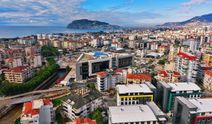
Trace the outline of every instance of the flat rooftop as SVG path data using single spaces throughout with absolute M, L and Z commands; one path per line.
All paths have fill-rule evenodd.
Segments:
M 140 92 L 145 93 L 153 93 L 149 87 L 145 84 L 130 84 L 126 85 L 117 85 L 117 89 L 119 93 L 119 94 L 132 93 L 142 93 Z
M 132 55 L 129 53 L 119 53 L 107 52 L 97 51 L 93 51 L 95 52 L 90 52 L 81 54 L 78 58 L 77 61 L 85 61 L 99 59 L 108 59 L 109 57 L 116 56 L 122 57 Z
M 189 101 L 197 107 L 198 107 L 197 112 L 212 112 L 212 98 L 205 98 L 201 99 L 189 99 Z
M 109 107 L 109 115 L 110 113 L 112 123 L 119 123 L 132 122 L 136 122 L 153 121 L 157 121 L 157 119 L 155 115 L 152 110 L 151 110 L 149 106 L 145 105 L 131 105 L 129 106 L 117 106 Z
M 180 82 L 178 83 L 168 83 L 169 86 L 171 86 L 173 92 L 180 91 L 194 91 L 201 90 L 201 89 L 198 85 L 194 83 Z

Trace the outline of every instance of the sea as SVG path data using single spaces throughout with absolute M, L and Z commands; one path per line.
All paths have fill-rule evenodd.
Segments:
M 22 37 L 32 35 L 44 33 L 46 34 L 55 33 L 80 33 L 93 32 L 106 31 L 104 30 L 90 30 L 74 29 L 68 29 L 65 27 L 48 26 L 0 26 L 0 38 L 11 38 Z

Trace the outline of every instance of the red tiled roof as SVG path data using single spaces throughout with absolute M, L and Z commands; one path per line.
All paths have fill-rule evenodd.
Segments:
M 106 77 L 107 76 L 107 72 L 97 72 L 96 74 L 101 77 Z
M 180 73 L 176 71 L 174 71 L 173 74 L 174 77 L 179 77 L 180 75 Z
M 41 110 L 37 109 L 33 109 L 33 101 L 28 102 L 24 103 L 23 108 L 22 114 L 27 115 L 35 115 L 39 114 L 39 111 Z M 43 99 L 44 106 L 45 105 L 50 105 L 53 103 L 48 99 Z
M 212 77 L 212 71 L 211 70 L 207 70 L 206 69 L 205 74 L 207 74 L 207 75 Z
M 123 72 L 123 69 L 118 69 L 114 70 L 114 73 L 119 73 Z
M 22 114 L 26 115 L 30 115 L 28 114 L 33 115 L 39 114 L 39 109 L 32 109 L 32 102 L 28 102 L 24 103 L 24 111 L 23 109 Z
M 91 120 L 90 118 L 79 118 L 77 119 L 76 120 L 76 124 L 97 124 L 95 120 Z
M 25 71 L 27 71 L 25 70 L 29 67 L 25 66 L 17 66 L 19 67 L 15 67 L 7 70 L 4 72 L 12 72 L 21 73 Z
M 150 81 L 151 80 L 151 76 L 147 74 L 127 74 L 127 78 L 130 79 L 135 79 L 146 80 Z
M 179 52 L 177 55 L 185 59 L 194 60 L 196 60 L 196 56 L 190 55 L 186 54 L 188 53 Z
M 158 74 L 163 77 L 168 77 L 168 75 L 167 71 L 164 70 L 160 70 L 159 72 L 158 70 Z

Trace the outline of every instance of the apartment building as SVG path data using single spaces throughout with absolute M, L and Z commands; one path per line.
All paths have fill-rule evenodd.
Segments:
M 187 81 L 195 82 L 196 81 L 197 71 L 197 65 L 196 56 L 193 55 L 188 53 L 183 52 L 179 52 L 177 55 L 175 63 L 175 67 L 176 71 L 177 71 L 181 74 L 182 78 L 182 80 Z
M 127 72 L 125 71 L 127 70 L 119 69 L 115 69 L 117 70 L 112 71 L 114 70 L 109 71 L 99 72 L 96 73 L 97 77 L 97 79 L 96 86 L 98 90 L 102 92 L 108 90 L 112 88 L 115 88 L 116 84 L 118 84 L 123 83 L 124 79 L 124 74 L 125 76 Z
M 117 92 L 117 106 L 124 105 L 131 105 L 140 104 L 144 104 L 149 101 L 153 101 L 154 100 L 154 96 L 156 92 L 156 88 L 149 82 L 145 82 L 147 83 L 139 84 L 132 84 L 122 85 L 118 85 L 116 86 Z
M 95 76 L 97 72 L 105 71 L 106 69 L 121 68 L 131 66 L 133 63 L 133 56 L 132 54 L 124 53 L 118 53 L 106 52 L 94 51 L 96 52 L 86 53 L 81 54 L 77 60 L 76 65 L 76 80 L 84 80 L 90 77 Z
M 64 115 L 70 119 L 72 120 L 70 121 L 74 121 L 78 118 L 81 117 L 85 117 L 89 115 L 89 114 L 95 110 L 100 107 L 102 107 L 102 96 L 99 92 L 95 91 L 87 91 L 89 92 L 85 92 L 82 94 L 72 94 L 66 97 L 64 101 L 63 99 L 63 105 L 62 103 L 63 110 L 62 108 Z
M 26 66 L 19 66 L 17 67 L 16 67 L 6 70 L 3 72 L 5 77 L 5 80 L 9 81 L 11 83 L 23 83 L 27 80 L 31 78 L 33 75 L 33 71 L 30 67 Z
M 34 100 L 29 102 L 24 103 L 21 115 L 20 123 L 23 124 L 51 124 L 55 122 L 55 113 L 53 109 L 53 105 L 51 101 L 47 99 L 42 99 L 38 100 Z
M 146 105 L 140 104 L 142 105 L 135 105 L 117 106 L 113 106 L 109 107 L 108 113 L 109 119 L 108 124 L 145 124 L 164 124 L 167 122 L 167 118 L 166 116 L 158 107 L 154 102 L 147 102 L 147 104 Z
M 204 88 L 209 91 L 212 91 L 212 70 L 206 70 L 204 75 L 203 84 Z
M 179 72 L 175 71 L 160 70 L 159 72 L 158 70 L 158 73 L 156 77 L 156 78 L 158 81 L 171 82 L 176 82 L 180 81 L 180 78 L 181 76 Z
M 212 124 L 212 98 L 208 98 L 194 99 L 189 99 L 182 97 L 176 97 L 176 99 L 174 105 L 173 121 L 173 124 Z
M 158 104 L 160 104 L 163 111 L 166 112 L 172 112 L 170 111 L 174 109 L 173 108 L 175 97 L 180 96 L 191 98 L 197 98 L 201 97 L 202 93 L 201 88 L 197 85 L 195 83 L 189 82 L 179 82 L 173 83 L 157 82 L 157 100 Z

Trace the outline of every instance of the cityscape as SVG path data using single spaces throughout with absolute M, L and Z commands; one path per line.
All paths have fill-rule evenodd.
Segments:
M 0 124 L 212 124 L 212 7 L 212 0 L 175 0 L 169 1 L 161 0 L 111 0 L 105 1 L 93 0 L 0 0 Z

